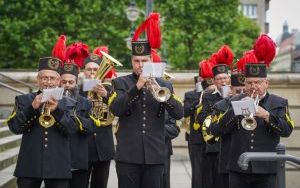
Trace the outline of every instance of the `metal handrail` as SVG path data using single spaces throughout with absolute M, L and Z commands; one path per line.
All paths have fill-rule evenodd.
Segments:
M 23 91 L 13 87 L 0 81 L 0 85 L 6 88 L 21 94 L 25 94 L 27 93 Z
M 27 83 L 13 78 L 0 72 L 0 75 L 4 77 L 20 84 L 27 87 L 27 89 L 28 87 L 30 92 L 31 92 L 36 88 L 32 85 Z M 3 85 L 4 83 L 1 84 L 1 85 L 5 87 L 8 88 L 8 89 L 12 88 L 14 88 L 8 85 L 6 84 L 4 85 L 7 85 L 5 86 Z M 14 90 L 12 89 L 11 90 L 18 92 L 18 91 L 15 91 L 18 90 L 19 89 Z M 10 87 L 6 87 L 7 86 L 8 86 L 9 86 Z M 20 89 L 19 92 L 20 90 L 21 91 Z

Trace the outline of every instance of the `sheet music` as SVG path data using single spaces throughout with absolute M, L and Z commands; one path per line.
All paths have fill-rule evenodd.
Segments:
M 93 89 L 93 87 L 94 87 L 99 83 L 101 83 L 101 81 L 96 79 L 84 79 L 83 82 L 83 91 L 89 91 Z
M 62 87 L 59 88 L 57 88 L 43 89 L 43 90 L 41 102 L 45 102 L 49 100 L 49 99 L 53 97 L 54 98 L 57 100 L 63 99 L 62 98 L 64 90 L 64 88 Z
M 152 63 L 146 62 L 148 63 L 144 63 L 143 69 L 142 72 L 142 76 L 145 77 L 159 77 L 159 78 L 163 77 L 164 72 L 166 67 L 166 64 L 164 63 Z
M 251 98 L 249 98 L 249 99 L 237 101 L 231 101 L 235 116 L 236 115 L 246 115 L 244 116 L 248 115 L 253 114 L 256 112 L 256 108 L 254 102 L 255 101 Z

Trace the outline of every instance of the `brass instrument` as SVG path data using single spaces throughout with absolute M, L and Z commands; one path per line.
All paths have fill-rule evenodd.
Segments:
M 252 113 L 250 114 L 246 114 L 244 118 L 242 119 L 241 124 L 244 129 L 250 131 L 255 130 L 257 126 L 257 123 L 254 117 L 254 114 Z M 255 107 L 257 109 L 259 102 L 259 96 L 257 95 L 254 101 Z M 255 92 L 255 89 L 251 95 L 252 100 L 253 98 L 253 96 Z
M 93 91 L 89 91 L 88 94 L 88 98 L 91 99 L 92 104 L 91 117 L 94 121 L 98 127 L 101 126 L 107 126 L 111 124 L 114 118 L 114 115 L 109 111 L 109 107 L 105 102 L 104 104 L 103 98 Z M 111 56 L 106 53 L 102 51 L 101 52 L 103 55 L 98 71 L 97 70 L 95 77 L 92 79 L 97 79 L 103 81 L 106 74 L 113 68 L 115 64 L 119 66 L 123 66 L 120 62 Z M 109 83 L 104 81 L 103 85 L 112 85 Z
M 55 119 L 50 113 L 49 103 L 47 101 L 45 104 L 44 102 L 42 109 L 41 114 L 39 118 L 39 122 L 41 126 L 45 128 L 49 128 L 53 126 L 56 121 Z
M 155 99 L 159 102 L 164 102 L 168 100 L 171 96 L 171 91 L 166 87 L 161 87 L 157 82 L 154 77 L 150 77 L 150 82 L 148 82 L 146 83 L 146 87 L 151 93 Z

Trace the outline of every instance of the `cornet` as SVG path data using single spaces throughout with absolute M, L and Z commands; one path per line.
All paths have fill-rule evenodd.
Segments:
M 161 87 L 157 82 L 155 79 L 155 77 L 150 77 L 150 82 L 148 82 L 146 83 L 146 87 L 151 93 L 155 99 L 159 102 L 164 102 L 168 100 L 171 96 L 171 91 L 166 87 Z
M 39 122 L 42 127 L 47 128 L 52 127 L 54 124 L 56 122 L 54 117 L 50 114 L 50 109 L 49 104 L 47 101 L 45 104 L 44 102 L 42 109 L 41 114 L 39 118 Z
M 242 126 L 245 130 L 247 130 L 251 131 L 256 129 L 257 125 L 257 123 L 254 117 L 254 115 L 252 112 L 251 114 L 245 115 L 245 116 L 242 120 L 241 122 Z M 255 108 L 257 111 L 257 109 L 259 102 L 259 96 L 257 95 L 254 101 Z M 253 96 L 255 92 L 255 90 L 254 90 L 251 95 L 252 100 L 253 98 Z

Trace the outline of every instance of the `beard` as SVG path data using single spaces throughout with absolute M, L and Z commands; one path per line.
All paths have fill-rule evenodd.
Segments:
M 75 88 L 65 89 L 64 92 L 64 96 L 69 97 L 73 99 L 77 100 L 77 99 L 79 96 L 79 90 L 78 86 L 73 87 Z

